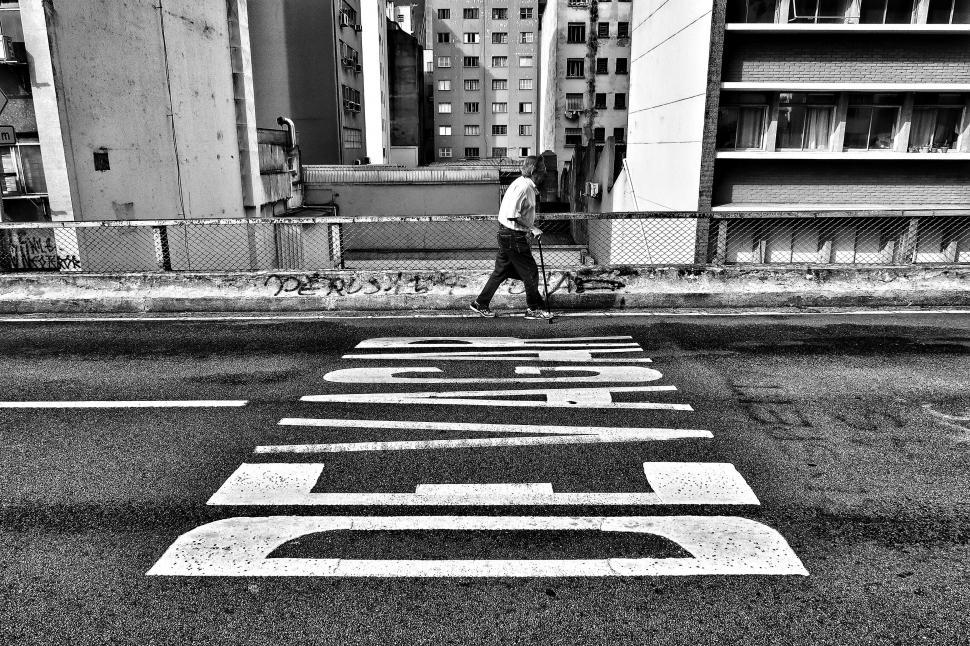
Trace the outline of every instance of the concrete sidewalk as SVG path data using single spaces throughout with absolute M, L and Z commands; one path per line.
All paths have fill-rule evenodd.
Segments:
M 486 281 L 489 271 L 443 271 L 407 272 L 270 272 L 111 274 L 41 273 L 0 275 L 0 314 L 63 313 L 267 312 L 466 310 Z M 549 271 L 549 290 L 553 309 L 612 311 L 646 309 L 706 308 L 929 307 L 970 306 L 970 265 L 920 267 L 815 267 L 807 268 L 755 266 L 736 267 L 604 268 L 556 269 Z M 510 280 L 497 294 L 492 306 L 497 310 L 525 308 L 522 283 Z

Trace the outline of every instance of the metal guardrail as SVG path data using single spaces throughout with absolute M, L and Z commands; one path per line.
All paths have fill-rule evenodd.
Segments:
M 379 217 L 293 217 L 236 219 L 0 223 L 0 271 L 80 271 L 93 273 L 281 271 L 421 271 L 488 269 L 495 259 L 497 225 L 495 214 Z M 539 215 L 546 263 L 556 267 L 611 266 L 798 265 L 865 265 L 970 264 L 970 209 L 905 210 L 884 211 L 742 211 L 703 213 L 689 212 L 557 213 Z

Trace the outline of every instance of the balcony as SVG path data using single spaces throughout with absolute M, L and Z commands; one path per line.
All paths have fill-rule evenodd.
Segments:
M 970 10 L 965 0 L 730 0 L 726 30 L 731 31 L 764 32 L 826 32 L 923 33 L 930 34 L 953 33 L 970 33 Z

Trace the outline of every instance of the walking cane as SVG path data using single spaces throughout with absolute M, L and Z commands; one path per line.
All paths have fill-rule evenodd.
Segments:
M 545 300 L 546 302 L 547 311 L 550 315 L 552 314 L 551 309 L 548 291 L 548 284 L 545 267 L 541 240 L 541 236 L 537 236 L 536 240 L 539 250 L 541 271 L 543 280 Z M 552 324 L 553 320 L 551 317 L 548 319 L 550 324 Z

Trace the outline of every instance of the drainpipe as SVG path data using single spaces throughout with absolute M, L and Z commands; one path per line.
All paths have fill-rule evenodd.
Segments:
M 292 188 L 292 192 L 287 204 L 287 210 L 293 210 L 303 207 L 302 167 L 297 131 L 294 123 L 291 119 L 281 115 L 277 120 L 278 125 L 286 129 L 288 133 L 289 146 L 287 152 L 287 164 Z
M 290 119 L 280 115 L 277 120 L 278 125 L 287 129 L 289 137 L 289 146 L 291 149 L 297 147 L 297 133 L 294 122 Z

